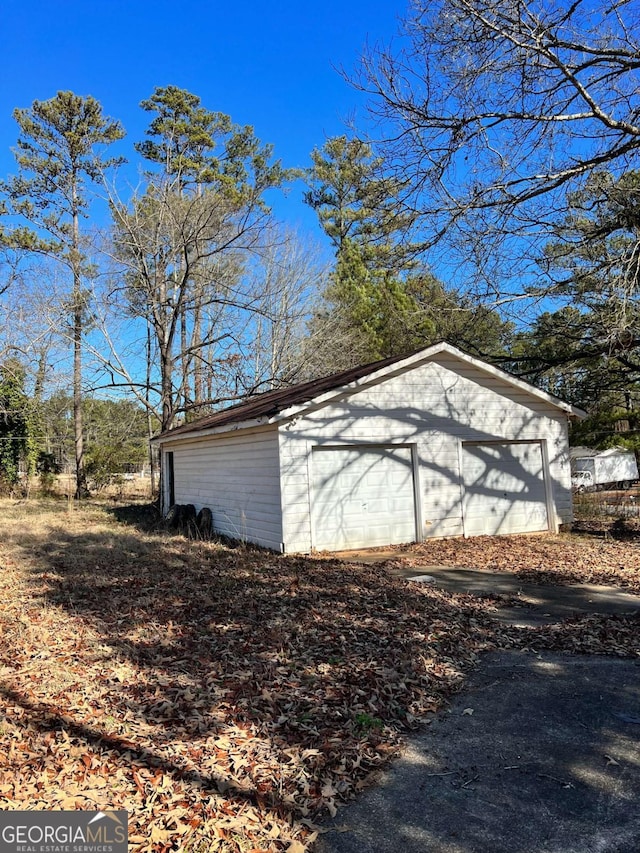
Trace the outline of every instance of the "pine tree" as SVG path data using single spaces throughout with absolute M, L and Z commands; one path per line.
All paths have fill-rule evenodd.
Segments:
M 75 457 L 77 482 L 76 497 L 86 494 L 82 412 L 82 370 L 83 336 L 87 315 L 87 298 L 83 282 L 88 273 L 81 231 L 81 219 L 87 215 L 91 197 L 89 187 L 100 180 L 105 169 L 117 162 L 104 157 L 103 148 L 123 137 L 124 133 L 119 123 L 104 116 L 101 105 L 92 97 L 82 97 L 68 91 L 61 91 L 48 101 L 35 101 L 29 109 L 16 109 L 13 114 L 21 130 L 15 153 L 20 173 L 2 185 L 7 211 L 15 217 L 18 225 L 3 237 L 5 244 L 30 252 L 36 252 L 54 258 L 66 267 L 71 279 L 69 306 L 70 334 L 73 344 L 73 378 Z
M 556 226 L 554 239 L 547 245 L 540 263 L 548 279 L 553 281 L 553 294 L 567 305 L 539 316 L 529 330 L 518 335 L 513 354 L 513 369 L 543 387 L 586 409 L 591 417 L 573 432 L 579 440 L 602 445 L 626 441 L 635 448 L 640 447 L 636 434 L 640 402 L 640 171 L 631 171 L 618 176 L 602 171 L 591 175 L 582 190 L 568 194 L 566 215 Z
M 308 173 L 310 189 L 305 198 L 318 214 L 320 224 L 335 248 L 336 259 L 330 282 L 323 295 L 323 301 L 310 327 L 316 350 L 326 362 L 334 352 L 334 359 L 324 370 L 406 353 L 439 340 L 446 340 L 489 358 L 501 354 L 512 330 L 495 311 L 473 304 L 451 291 L 418 264 L 419 244 L 410 239 L 412 218 L 404 213 L 402 184 L 382 172 L 383 163 L 363 141 L 342 136 L 328 140 L 324 147 L 312 153 L 313 166 Z M 327 346 L 316 338 L 328 337 Z
M 337 257 L 346 250 L 358 245 L 363 263 L 371 273 L 399 275 L 402 271 L 413 268 L 417 246 L 406 238 L 413 220 L 401 211 L 402 185 L 381 173 L 382 160 L 374 156 L 370 146 L 358 139 L 342 136 L 329 139 L 321 149 L 312 151 L 312 166 L 306 174 L 310 188 L 303 198 L 316 211 L 321 226 L 333 244 Z

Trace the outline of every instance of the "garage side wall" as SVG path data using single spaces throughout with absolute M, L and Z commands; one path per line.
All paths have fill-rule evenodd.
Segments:
M 212 510 L 214 531 L 231 538 L 254 543 L 280 551 L 282 541 L 282 531 L 277 428 L 273 427 L 262 431 L 248 431 L 200 438 L 196 440 L 165 443 L 162 453 L 173 452 L 175 500 L 179 504 L 193 503 L 198 511 L 204 506 Z
M 463 535 L 461 462 L 463 441 L 537 441 L 544 438 L 551 498 L 551 525 L 570 521 L 572 516 L 568 446 L 568 425 L 566 415 L 555 407 L 452 357 L 440 355 L 434 360 L 397 375 L 281 425 L 279 429 L 284 543 L 286 551 L 309 551 L 312 546 L 311 513 L 312 490 L 310 486 L 313 447 L 320 445 L 391 443 L 415 445 L 418 464 L 418 489 L 419 533 L 422 538 Z

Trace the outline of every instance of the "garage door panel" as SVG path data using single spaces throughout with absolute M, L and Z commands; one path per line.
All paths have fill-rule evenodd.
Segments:
M 355 448 L 316 448 L 312 455 L 314 547 L 320 550 L 335 550 L 408 542 L 415 540 L 415 509 L 412 456 L 410 447 L 368 447 Z
M 462 460 L 464 526 L 466 536 L 489 534 L 533 532 L 547 530 L 549 526 L 542 449 L 540 442 L 507 442 L 479 445 L 473 444 L 463 445 Z
M 395 479 L 392 475 L 383 468 L 382 470 L 367 470 L 366 474 L 362 478 L 365 484 L 372 487 L 382 487 L 386 486 Z M 379 457 L 376 460 L 377 463 L 384 464 L 384 457 Z M 368 462 L 367 465 L 372 464 Z

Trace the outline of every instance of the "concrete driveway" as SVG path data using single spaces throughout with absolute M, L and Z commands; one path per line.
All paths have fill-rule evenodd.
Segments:
M 481 595 L 488 593 L 509 596 L 515 604 L 501 607 L 495 618 L 504 623 L 529 627 L 553 624 L 575 615 L 590 613 L 615 614 L 631 614 L 640 613 L 640 597 L 626 592 L 616 587 L 586 584 L 559 585 L 526 583 L 513 573 L 440 566 L 432 566 L 417 570 L 413 568 L 396 570 L 392 572 L 408 580 L 428 583 L 451 592 L 466 593 Z
M 410 741 L 402 758 L 385 774 L 379 786 L 371 789 L 353 804 L 342 807 L 317 844 L 318 853 L 552 853 L 636 853 L 640 848 L 640 661 L 563 655 L 508 652 L 488 654 L 451 707 Z

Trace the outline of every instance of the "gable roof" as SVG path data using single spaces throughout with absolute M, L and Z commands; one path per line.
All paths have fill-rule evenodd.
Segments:
M 412 368 L 442 353 L 451 355 L 467 363 L 576 417 L 584 417 L 584 412 L 488 363 L 473 357 L 447 343 L 438 343 L 408 355 L 396 356 L 353 368 L 318 379 L 288 387 L 266 392 L 190 423 L 166 431 L 154 439 L 165 441 L 187 437 L 196 437 L 202 433 L 225 431 L 231 427 L 240 428 L 269 424 L 292 416 L 301 410 L 323 403 L 338 393 L 352 392 L 392 374 Z

